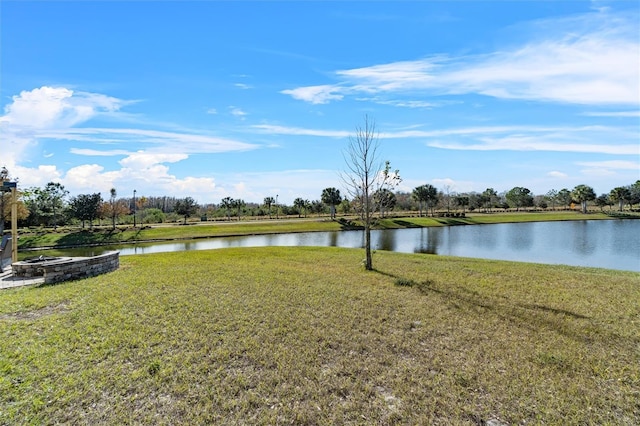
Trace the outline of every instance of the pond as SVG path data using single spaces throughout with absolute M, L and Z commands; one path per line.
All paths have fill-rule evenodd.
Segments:
M 454 256 L 580 266 L 588 266 L 640 272 L 640 220 L 587 220 L 581 221 L 546 222 L 436 227 L 372 231 L 372 249 L 410 253 L 423 253 Z M 363 231 L 338 231 L 214 238 L 166 243 L 141 244 L 116 247 L 122 255 L 142 254 L 177 251 L 203 250 L 236 247 L 277 246 L 330 246 L 354 248 L 364 247 Z M 94 255 L 111 248 L 100 248 L 64 251 L 65 255 Z

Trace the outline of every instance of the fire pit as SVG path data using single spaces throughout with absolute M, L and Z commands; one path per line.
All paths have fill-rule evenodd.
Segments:
M 105 273 L 118 269 L 119 265 L 119 251 L 113 251 L 98 256 L 88 257 L 66 257 L 40 256 L 27 259 L 12 264 L 12 269 L 15 276 L 27 278 L 38 277 L 44 277 L 45 283 L 52 283 L 75 279 L 85 278 Z
M 73 258 L 67 257 L 39 256 L 37 257 L 29 258 L 11 265 L 15 276 L 20 277 L 28 278 L 44 276 L 45 275 L 46 267 L 50 265 L 68 261 Z
M 41 254 L 41 256 L 30 258 L 23 260 L 24 263 L 35 264 L 33 263 L 37 263 L 48 262 L 62 259 L 64 259 L 60 257 L 48 256 L 42 256 Z

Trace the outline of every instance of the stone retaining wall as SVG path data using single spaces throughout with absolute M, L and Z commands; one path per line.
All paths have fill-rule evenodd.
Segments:
M 92 257 L 79 257 L 42 263 L 37 265 L 31 264 L 32 271 L 26 271 L 27 264 L 15 263 L 12 266 L 15 276 L 30 276 L 34 274 L 44 276 L 44 283 L 56 283 L 64 281 L 91 277 L 113 271 L 119 269 L 119 251 L 113 251 L 104 254 Z

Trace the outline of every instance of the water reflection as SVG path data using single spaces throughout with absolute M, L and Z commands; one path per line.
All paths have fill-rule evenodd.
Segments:
M 536 223 L 528 224 L 533 226 L 528 226 L 520 227 L 516 230 L 509 231 L 507 238 L 507 244 L 511 250 L 520 251 L 529 251 L 532 247 L 534 243 L 534 230 Z
M 588 221 L 576 221 L 578 222 L 572 223 L 573 227 L 573 239 L 572 237 L 573 247 L 574 251 L 582 255 L 592 255 L 595 250 L 596 244 L 596 240 L 589 235 L 590 231 L 590 226 Z
M 396 237 L 392 230 L 385 230 L 378 233 L 377 245 L 375 245 L 376 249 L 384 250 L 389 251 L 394 251 L 395 247 Z
M 440 245 L 441 237 L 441 228 L 421 228 L 419 235 L 418 244 L 414 252 L 417 253 L 434 254 L 438 254 L 437 250 Z
M 599 220 L 590 221 L 548 222 L 444 227 L 440 228 L 417 228 L 377 231 L 372 231 L 372 247 L 378 250 L 390 250 L 408 253 L 420 253 L 556 264 L 599 267 L 625 270 L 640 271 L 640 220 Z M 182 242 L 142 244 L 114 247 L 20 253 L 24 258 L 42 254 L 47 255 L 81 256 L 94 255 L 113 249 L 119 249 L 122 255 L 177 251 L 259 246 L 333 246 L 355 248 L 364 247 L 364 235 L 362 231 L 342 231 L 215 238 Z

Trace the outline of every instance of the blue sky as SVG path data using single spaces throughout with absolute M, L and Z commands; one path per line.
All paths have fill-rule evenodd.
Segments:
M 399 170 L 403 180 L 399 190 L 408 191 L 425 183 L 458 192 L 527 187 L 535 194 L 587 183 L 599 194 L 640 180 L 640 7 L 637 1 L 575 1 L 295 2 L 204 1 L 194 2 L 31 2 L 4 1 L 0 2 L 0 161 L 24 187 L 45 185 L 49 181 L 61 182 L 74 195 L 99 191 L 106 197 L 111 186 L 120 194 L 191 196 L 201 203 L 218 203 L 227 196 L 257 203 L 270 195 L 289 205 L 297 197 L 316 200 L 326 186 L 343 187 L 339 174 L 346 169 L 343 155 L 349 140 L 366 115 L 375 121 L 380 138 L 380 157 Z

